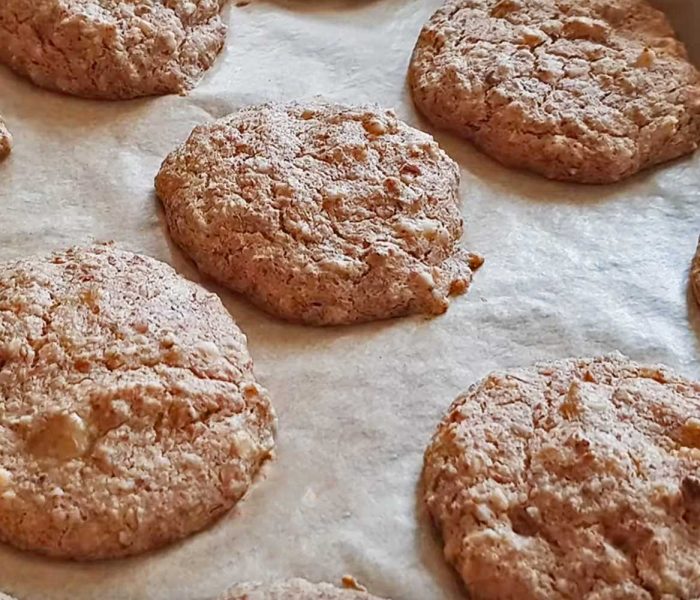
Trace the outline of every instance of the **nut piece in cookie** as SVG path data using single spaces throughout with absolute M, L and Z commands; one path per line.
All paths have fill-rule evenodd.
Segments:
M 202 271 L 272 313 L 290 321 L 319 325 L 347 324 L 412 314 L 436 315 L 447 311 L 450 296 L 465 292 L 483 259 L 459 246 L 463 225 L 459 200 L 459 167 L 442 151 L 432 137 L 401 122 L 393 112 L 371 107 L 350 107 L 327 104 L 249 106 L 225 118 L 195 128 L 187 141 L 164 160 L 155 182 L 172 238 L 192 257 Z
M 0 540 L 16 547 L 57 557 L 86 560 L 120 557 L 145 552 L 192 534 L 213 522 L 243 496 L 274 447 L 275 416 L 265 390 L 256 382 L 245 338 L 215 295 L 184 279 L 163 262 L 103 245 L 72 249 L 47 256 L 0 264 L 0 527 Z
M 383 600 L 361 589 L 339 588 L 327 583 L 313 583 L 298 578 L 270 584 L 254 583 L 246 583 L 235 585 L 219 598 L 219 600 Z
M 454 401 L 425 452 L 423 487 L 426 506 L 443 538 L 445 556 L 461 575 L 472 597 L 487 600 L 509 598 L 521 600 L 589 598 L 692 599 L 700 597 L 700 417 L 700 383 L 684 379 L 663 368 L 641 366 L 618 354 L 590 359 L 571 359 L 491 374 Z
M 416 105 L 433 124 L 453 130 L 477 145 L 482 151 L 506 165 L 530 170 L 553 179 L 585 183 L 608 183 L 621 180 L 645 169 L 695 151 L 700 141 L 700 73 L 689 61 L 665 16 L 644 0 L 448 0 L 424 26 L 413 53 L 409 71 L 409 82 Z
M 226 28 L 219 15 L 226 0 L 42 0 L 1 0 L 0 5 L 0 62 L 42 87 L 81 97 L 111 99 L 125 99 L 143 96 L 185 92 L 194 87 L 206 70 L 210 68 L 224 43 Z

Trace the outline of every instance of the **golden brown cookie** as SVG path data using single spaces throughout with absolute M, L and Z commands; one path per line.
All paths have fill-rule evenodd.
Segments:
M 382 600 L 379 598 L 371 595 L 364 591 L 349 589 L 342 589 L 327 583 L 312 583 L 298 578 L 272 584 L 250 583 L 239 584 L 227 591 L 219 600 Z
M 593 359 L 573 359 L 491 374 L 455 401 L 439 427 L 425 455 L 424 490 L 427 507 L 443 537 L 445 555 L 463 577 L 472 598 L 485 600 L 586 599 L 693 600 L 700 595 L 700 386 L 661 367 L 644 367 L 617 354 Z
M 4 159 L 11 151 L 13 139 L 2 118 L 0 118 L 0 160 Z
M 700 141 L 700 74 L 688 60 L 684 46 L 677 40 L 665 16 L 643 0 L 450 0 L 425 24 L 414 51 L 408 76 L 416 105 L 434 124 L 454 130 L 506 165 L 528 169 L 553 179 L 590 183 L 606 183 L 621 180 L 639 171 L 694 151 Z
M 153 259 L 105 246 L 91 246 L 0 265 L 0 539 L 10 545 L 59 557 L 87 560 L 126 556 L 156 548 L 204 528 L 241 499 L 259 468 L 272 452 L 275 418 L 266 392 L 256 382 L 244 337 L 216 296 L 177 275 L 172 268 Z
M 223 45 L 226 29 L 219 15 L 225 0 L 1 0 L 0 5 L 0 61 L 40 86 L 78 96 L 91 98 L 124 99 L 157 94 L 183 93 L 192 88 L 212 64 Z
M 699 240 L 697 249 L 694 257 L 692 263 L 690 274 L 690 281 L 691 285 L 696 301 L 700 302 L 700 240 Z
M 463 224 L 460 208 L 458 168 L 430 136 L 399 121 L 393 112 L 371 107 L 356 108 L 325 104 L 256 105 L 195 129 L 186 142 L 166 158 L 156 179 L 156 190 L 162 202 L 171 236 L 205 273 L 245 296 L 268 311 L 288 320 L 319 325 L 344 324 L 418 313 L 437 315 L 447 310 L 449 296 L 465 292 L 483 259 L 459 247 Z

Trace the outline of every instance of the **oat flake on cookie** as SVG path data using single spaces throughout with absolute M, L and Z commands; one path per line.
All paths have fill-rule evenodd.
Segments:
M 443 537 L 445 556 L 462 577 L 473 599 L 497 600 L 694 600 L 700 597 L 700 384 L 683 378 L 663 367 L 639 365 L 618 354 L 590 359 L 572 359 L 490 374 L 453 403 L 426 451 L 424 469 L 424 496 L 428 509 Z
M 664 14 L 644 0 L 449 0 L 427 22 L 417 42 L 408 74 L 415 104 L 436 125 L 456 131 L 505 165 L 528 169 L 553 179 L 587 183 L 607 183 L 621 180 L 641 170 L 695 151 L 700 141 L 700 74 L 688 59 L 684 45 L 678 40 Z
M 242 498 L 259 468 L 273 451 L 275 418 L 266 392 L 255 380 L 245 338 L 215 295 L 177 275 L 171 267 L 153 259 L 99 244 L 0 265 L 0 540 L 16 547 L 58 557 L 87 560 L 126 556 L 153 549 L 203 529 Z
M 125 99 L 143 96 L 185 92 L 194 87 L 207 69 L 211 67 L 224 44 L 226 28 L 219 15 L 226 0 L 1 0 L 0 5 L 0 61 L 42 87 L 86 98 Z
M 171 236 L 206 274 L 242 294 L 266 310 L 288 320 L 318 325 L 345 324 L 413 314 L 436 315 L 447 310 L 450 296 L 465 292 L 483 259 L 459 246 L 463 228 L 459 194 L 459 168 L 429 135 L 406 125 L 390 110 L 316 103 L 254 106 L 196 128 L 184 144 L 166 158 L 156 178 L 156 190 L 162 202 Z

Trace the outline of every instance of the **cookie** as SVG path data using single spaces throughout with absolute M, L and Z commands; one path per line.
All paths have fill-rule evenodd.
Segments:
M 124 99 L 157 94 L 184 93 L 193 87 L 212 64 L 223 45 L 227 28 L 218 16 L 226 0 L 4 0 L 0 4 L 0 61 L 42 87 L 86 98 Z
M 177 275 L 172 268 L 153 259 L 105 246 L 93 246 L 0 265 L 0 540 L 14 546 L 58 557 L 86 560 L 126 556 L 156 548 L 204 528 L 236 503 L 245 493 L 260 465 L 272 454 L 275 418 L 266 393 L 255 381 L 245 339 L 216 296 Z
M 219 600 L 382 600 L 361 590 L 342 589 L 326 583 L 312 583 L 298 578 L 274 584 L 247 583 L 234 586 L 223 595 Z
M 0 119 L 0 161 L 4 158 L 11 152 L 12 144 L 12 136 L 6 126 L 1 117 Z
M 700 302 L 700 240 L 699 240 L 697 249 L 694 257 L 692 263 L 690 274 L 690 281 L 691 285 L 696 301 Z
M 187 141 L 166 158 L 156 178 L 156 191 L 163 204 L 171 236 L 204 273 L 245 296 L 264 309 L 287 320 L 318 325 L 346 324 L 417 313 L 432 315 L 446 311 L 449 296 L 465 292 L 483 259 L 457 246 L 463 230 L 458 191 L 459 169 L 430 136 L 399 121 L 393 112 L 374 108 L 319 104 L 264 105 L 246 108 L 218 121 L 195 128 Z
M 700 596 L 700 384 L 680 377 L 664 368 L 640 366 L 619 354 L 591 359 L 572 359 L 489 375 L 454 402 L 425 453 L 424 490 L 426 505 L 443 537 L 445 555 L 461 575 L 473 599 L 580 599 L 691 600 Z
M 665 16 L 643 0 L 449 0 L 425 25 L 416 44 L 409 70 L 409 80 L 416 105 L 433 124 L 452 130 L 475 143 L 484 152 L 508 166 L 527 169 L 553 179 L 586 183 L 608 183 L 621 180 L 639 171 L 694 151 L 700 140 L 700 74 L 688 60 L 684 46 L 676 38 Z

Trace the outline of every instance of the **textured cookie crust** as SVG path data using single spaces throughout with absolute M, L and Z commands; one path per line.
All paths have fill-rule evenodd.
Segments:
M 195 85 L 205 71 L 212 65 L 224 42 L 226 27 L 218 16 L 225 0 L 1 0 L 0 5 L 0 61 L 41 87 L 88 98 L 124 99 L 157 94 L 184 93 Z
M 617 355 L 591 359 L 574 359 L 489 375 L 454 402 L 426 451 L 424 470 L 425 498 L 429 511 L 443 536 L 445 556 L 457 568 L 474 599 L 692 600 L 700 597 L 700 384 L 683 379 L 660 367 L 643 367 Z
M 449 0 L 424 27 L 416 44 L 408 75 L 416 105 L 434 124 L 454 130 L 506 165 L 528 169 L 554 179 L 588 183 L 613 183 L 648 167 L 694 151 L 700 140 L 700 74 L 687 60 L 685 48 L 676 38 L 665 16 L 643 0 Z
M 483 259 L 458 247 L 463 227 L 458 193 L 459 175 L 458 167 L 430 137 L 398 120 L 393 112 L 369 107 L 354 108 L 325 104 L 250 107 L 215 122 L 195 128 L 188 140 L 166 158 L 156 179 L 156 190 L 163 203 L 172 238 L 192 257 L 201 270 L 269 311 L 288 320 L 320 325 L 353 323 L 416 313 L 441 314 L 448 308 L 448 296 L 465 292 Z
M 6 126 L 1 117 L 0 119 L 0 160 L 4 159 L 11 151 L 12 145 L 12 136 Z
M 248 583 L 236 585 L 225 593 L 219 600 L 382 600 L 363 591 L 339 588 L 327 583 L 311 583 L 302 579 L 293 579 L 288 581 L 272 584 Z
M 180 277 L 168 266 L 153 259 L 103 246 L 73 249 L 47 257 L 0 264 L 0 539 L 21 549 L 28 549 L 54 556 L 89 560 L 129 555 L 155 548 L 201 529 L 232 506 L 244 494 L 259 466 L 272 452 L 275 420 L 266 392 L 256 384 L 245 339 L 215 295 Z
M 693 291 L 696 301 L 700 303 L 700 240 L 699 238 L 698 245 L 692 264 L 690 274 L 690 280 Z

